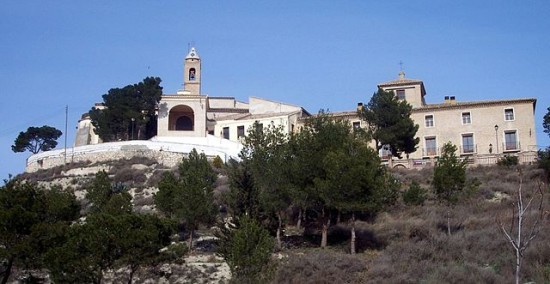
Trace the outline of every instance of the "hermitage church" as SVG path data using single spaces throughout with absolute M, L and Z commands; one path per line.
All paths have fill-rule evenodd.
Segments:
M 394 92 L 399 99 L 407 101 L 413 108 L 411 118 L 420 126 L 416 135 L 420 140 L 417 151 L 403 159 L 391 158 L 386 151 L 381 150 L 380 154 L 386 164 L 393 167 L 413 168 L 433 164 L 444 143 L 451 142 L 458 147 L 460 156 L 467 157 L 472 164 L 493 164 L 503 155 L 513 155 L 518 156 L 520 163 L 530 163 L 536 159 L 535 110 L 536 98 L 523 98 L 502 100 L 472 101 L 460 101 L 453 96 L 443 98 L 441 103 L 427 104 L 425 99 L 426 91 L 423 81 L 406 78 L 404 72 L 400 72 L 396 79 L 378 84 L 379 88 Z M 221 97 L 202 95 L 201 90 L 201 59 L 196 49 L 192 47 L 184 59 L 183 88 L 174 94 L 163 95 L 159 103 L 157 136 L 150 141 L 170 141 L 176 143 L 192 137 L 206 139 L 222 139 L 238 144 L 249 128 L 256 121 L 265 126 L 270 124 L 281 125 L 287 133 L 297 131 L 305 118 L 312 115 L 300 106 L 250 96 L 248 103 L 238 101 L 232 97 Z M 84 145 L 101 144 L 100 140 L 94 132 L 89 117 L 85 115 L 78 123 L 75 150 Z M 334 117 L 348 119 L 353 127 L 366 127 L 365 122 L 360 120 L 356 108 L 351 111 L 332 113 Z M 359 102 L 358 109 L 363 106 Z

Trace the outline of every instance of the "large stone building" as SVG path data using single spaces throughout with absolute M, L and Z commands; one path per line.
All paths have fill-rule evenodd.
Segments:
M 403 159 L 392 158 L 387 155 L 387 151 L 381 150 L 380 155 L 392 166 L 414 167 L 429 164 L 440 154 L 440 150 L 444 143 L 450 142 L 458 146 L 460 155 L 477 164 L 494 164 L 502 154 L 517 155 L 523 163 L 532 162 L 536 157 L 536 136 L 534 115 L 536 100 L 532 98 L 484 101 L 461 102 L 454 97 L 445 97 L 443 103 L 427 104 L 425 99 L 426 91 L 423 81 L 405 78 L 405 73 L 401 72 L 396 80 L 380 83 L 378 87 L 395 93 L 398 98 L 406 101 L 413 106 L 412 119 L 420 126 L 417 135 L 420 141 L 417 150 Z M 306 110 L 299 106 L 253 97 L 249 98 L 248 103 L 238 101 L 232 97 L 221 97 L 209 96 L 201 93 L 201 59 L 195 48 L 191 48 L 184 60 L 183 89 L 174 94 L 163 95 L 159 103 L 157 136 L 152 141 L 183 142 L 183 137 L 215 137 L 235 142 L 239 142 L 253 124 L 281 126 L 287 132 L 294 132 L 305 117 L 311 116 Z M 79 123 L 76 146 L 101 143 L 94 134 L 88 117 L 84 117 Z M 334 113 L 334 117 L 348 118 L 354 127 L 366 127 L 365 122 L 360 120 L 356 110 Z
M 395 165 L 407 167 L 421 166 L 428 163 L 432 163 L 434 158 L 440 155 L 443 144 L 450 142 L 458 147 L 460 156 L 469 157 L 469 161 L 476 164 L 493 164 L 503 155 L 514 155 L 519 157 L 521 163 L 528 163 L 535 160 L 537 148 L 535 125 L 535 113 L 536 99 L 532 98 L 482 101 L 473 101 L 463 102 L 459 101 L 453 96 L 445 96 L 443 103 L 427 104 L 425 99 L 426 93 L 424 84 L 421 80 L 417 80 L 405 78 L 405 73 L 401 71 L 397 80 L 381 83 L 377 86 L 386 91 L 393 91 L 399 99 L 406 101 L 413 107 L 411 117 L 420 128 L 416 134 L 420 141 L 417 150 L 409 155 L 407 159 L 401 160 L 394 158 L 389 161 Z M 358 118 L 356 111 L 334 114 L 338 116 L 345 117 L 351 121 L 355 127 L 365 127 L 364 122 Z M 382 150 L 380 154 L 385 158 L 389 159 L 387 151 Z

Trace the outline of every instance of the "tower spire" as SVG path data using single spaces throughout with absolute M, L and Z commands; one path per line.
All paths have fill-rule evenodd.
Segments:
M 401 80 L 405 79 L 405 72 L 403 70 L 403 63 L 401 60 L 399 63 L 400 67 L 399 78 Z

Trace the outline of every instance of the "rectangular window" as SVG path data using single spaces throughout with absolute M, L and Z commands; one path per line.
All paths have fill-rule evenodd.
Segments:
M 229 139 L 230 134 L 229 129 L 229 127 L 223 127 L 223 138 L 228 139 Z
M 519 149 L 518 144 L 517 135 L 516 131 L 506 131 L 504 132 L 505 136 L 505 150 L 510 151 L 517 150 Z
M 358 120 L 357 122 L 353 122 L 353 129 L 359 129 L 360 127 L 360 123 Z
M 510 109 L 506 109 L 504 110 L 505 116 L 505 120 L 507 121 L 511 121 L 515 120 L 514 111 L 512 108 L 508 108 Z
M 425 126 L 428 127 L 433 127 L 434 125 L 434 119 L 433 115 L 426 115 L 425 118 Z
M 462 115 L 462 124 L 471 124 L 471 116 L 470 112 L 463 112 Z
M 426 137 L 425 140 L 425 156 L 433 156 L 437 155 L 436 138 L 434 137 Z
M 474 153 L 474 145 L 473 134 L 465 134 L 463 135 L 462 136 L 462 152 L 465 153 Z
M 237 136 L 238 138 L 246 136 L 245 135 L 245 131 L 244 126 L 238 126 L 237 129 Z
M 396 90 L 396 95 L 399 100 L 405 100 L 405 90 L 399 89 L 401 90 Z

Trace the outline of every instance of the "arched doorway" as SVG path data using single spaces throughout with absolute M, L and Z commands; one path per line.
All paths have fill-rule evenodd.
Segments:
M 176 121 L 175 130 L 193 130 L 193 119 L 187 116 L 180 116 Z
M 194 131 L 194 112 L 192 108 L 186 105 L 179 105 L 172 108 L 169 113 L 169 130 L 182 131 Z

